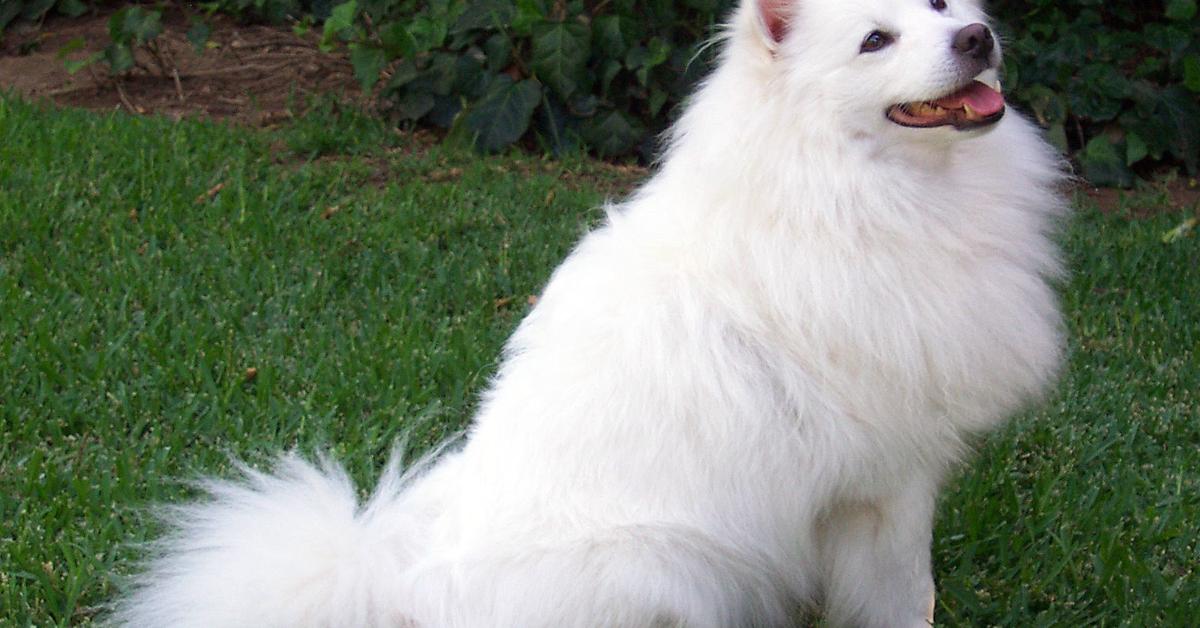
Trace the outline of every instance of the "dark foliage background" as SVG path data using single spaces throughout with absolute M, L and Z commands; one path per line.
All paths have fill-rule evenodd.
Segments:
M 583 148 L 601 156 L 654 155 L 654 141 L 694 82 L 708 71 L 715 51 L 705 46 L 734 5 L 734 0 L 444 0 L 217 0 L 189 5 L 201 15 L 221 11 L 249 20 L 293 20 L 299 25 L 320 24 L 327 50 L 347 48 L 362 86 L 376 91 L 386 113 L 401 121 L 442 127 L 484 151 L 496 151 L 519 142 L 553 152 Z M 991 3 L 1006 49 L 1005 86 L 1010 100 L 1038 120 L 1050 140 L 1075 159 L 1082 173 L 1095 184 L 1129 186 L 1137 177 L 1179 167 L 1193 177 L 1200 173 L 1200 24 L 1196 0 L 1169 0 L 1158 2 L 1083 0 L 1023 0 Z M 172 3 L 141 3 L 140 10 L 114 15 L 114 48 L 105 60 L 119 72 L 126 48 L 153 42 L 155 14 Z M 4 0 L 0 6 L 0 29 L 17 19 L 37 20 L 52 12 L 77 16 L 97 4 L 76 0 Z M 205 25 L 199 24 L 195 36 L 206 37 Z
M 1052 141 L 1075 157 L 1084 175 L 1099 185 L 1130 185 L 1136 173 L 1146 175 L 1166 163 L 1183 166 L 1192 177 L 1197 174 L 1200 156 L 1200 25 L 1196 0 L 1168 0 L 1164 2 L 1081 0 L 1029 0 L 993 3 L 1007 47 L 1006 87 L 1017 103 L 1047 129 Z

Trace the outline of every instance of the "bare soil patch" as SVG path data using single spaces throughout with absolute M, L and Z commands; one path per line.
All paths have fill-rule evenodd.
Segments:
M 323 53 L 317 47 L 318 33 L 297 34 L 287 26 L 243 25 L 223 16 L 214 17 L 210 45 L 198 52 L 185 35 L 191 24 L 182 9 L 175 7 L 163 12 L 164 32 L 158 36 L 166 71 L 143 49 L 135 54 L 139 67 L 123 77 L 111 77 L 107 65 L 100 61 L 71 75 L 65 61 L 85 58 L 108 45 L 108 20 L 113 10 L 101 11 L 76 18 L 53 17 L 40 26 L 18 25 L 5 32 L 0 47 L 0 90 L 12 90 L 31 99 L 45 99 L 59 105 L 101 110 L 122 108 L 138 114 L 160 114 L 173 117 L 200 116 L 254 124 L 269 124 L 291 116 L 293 108 L 304 106 L 307 97 L 314 94 L 333 94 L 352 101 L 363 98 L 346 56 Z M 86 43 L 83 48 L 64 56 L 60 51 L 75 39 Z
M 1085 183 L 1080 185 L 1080 192 L 1102 211 L 1109 213 L 1121 212 L 1135 218 L 1147 218 L 1168 211 L 1176 211 L 1191 212 L 1200 216 L 1200 183 L 1194 178 L 1178 176 L 1162 178 L 1141 184 L 1134 190 L 1124 190 L 1112 188 L 1095 188 Z

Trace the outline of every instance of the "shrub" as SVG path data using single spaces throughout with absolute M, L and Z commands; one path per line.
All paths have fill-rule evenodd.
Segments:
M 1083 174 L 1097 185 L 1130 185 L 1136 171 L 1145 174 L 1166 162 L 1181 163 L 1194 177 L 1200 167 L 1200 30 L 1196 0 L 1169 0 L 1165 2 L 1024 0 L 996 4 L 1007 44 L 1006 85 L 1015 101 L 1045 127 L 1052 141 L 1077 158 Z
M 401 119 L 432 123 L 469 136 L 480 148 L 491 151 L 531 136 L 553 151 L 582 143 L 603 156 L 650 151 L 648 138 L 663 128 L 690 85 L 708 70 L 711 57 L 703 47 L 735 2 L 724 0 L 687 0 L 680 2 L 525 0 L 441 0 L 426 4 L 403 0 L 357 0 L 338 5 L 326 26 L 326 41 L 346 40 L 359 78 L 367 89 L 374 87 Z M 1136 172 L 1148 173 L 1165 162 L 1183 165 L 1194 175 L 1200 167 L 1200 28 L 1195 0 L 1169 0 L 1164 3 L 1029 0 L 996 4 L 1008 52 L 1005 76 L 1010 98 L 1043 126 L 1052 142 L 1077 158 L 1085 175 L 1097 184 L 1130 185 Z
M 11 23 L 18 20 L 33 21 L 41 20 L 49 13 L 54 12 L 65 15 L 74 16 L 80 16 L 88 10 L 88 5 L 80 0 L 5 0 L 0 3 L 0 33 Z
M 203 10 L 230 12 L 244 19 L 280 20 L 288 16 L 325 21 L 323 45 L 329 51 L 345 43 L 363 88 L 375 90 L 387 110 L 400 120 L 443 127 L 489 152 L 521 141 L 554 152 L 581 147 L 607 157 L 636 153 L 646 159 L 654 153 L 653 137 L 667 125 L 685 93 L 709 70 L 714 55 L 707 44 L 737 0 L 431 0 L 217 0 L 199 4 Z M 1196 0 L 1137 1 L 1133 0 L 1019 0 L 993 3 L 1006 47 L 1005 86 L 1011 101 L 1041 123 L 1051 141 L 1078 161 L 1082 174 L 1098 185 L 1127 185 L 1166 166 L 1182 166 L 1193 176 L 1200 174 L 1200 25 Z M 15 19 L 39 19 L 51 11 L 77 16 L 88 8 L 81 0 L 7 0 L 0 5 L 0 30 Z M 126 29 L 113 37 L 116 48 L 143 43 Z M 195 39 L 207 37 L 206 27 L 198 26 Z
M 703 46 L 733 2 L 720 0 L 649 1 L 517 0 L 437 0 L 427 3 L 379 0 L 350 1 L 336 6 L 325 26 L 326 43 L 347 40 L 355 70 L 365 89 L 375 87 L 397 117 L 453 129 L 484 151 L 495 151 L 524 138 L 534 139 L 554 153 L 583 144 L 605 157 L 637 151 L 648 156 L 654 131 L 659 130 L 694 81 L 707 71 L 711 58 Z

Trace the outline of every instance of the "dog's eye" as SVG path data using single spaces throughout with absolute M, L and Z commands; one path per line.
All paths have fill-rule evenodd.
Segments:
M 936 10 L 940 12 L 947 8 L 947 4 L 945 0 L 930 0 L 930 5 Z
M 876 30 L 866 36 L 861 45 L 860 52 L 864 53 L 875 52 L 884 48 L 893 42 L 893 36 L 885 32 Z

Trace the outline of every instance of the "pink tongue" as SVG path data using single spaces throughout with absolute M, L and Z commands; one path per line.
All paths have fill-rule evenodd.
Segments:
M 1004 109 L 1005 103 L 1003 96 L 998 92 L 979 81 L 975 81 L 963 89 L 955 93 L 935 101 L 934 104 L 947 109 L 961 109 L 964 104 L 969 105 L 971 109 L 983 116 L 990 116 Z

